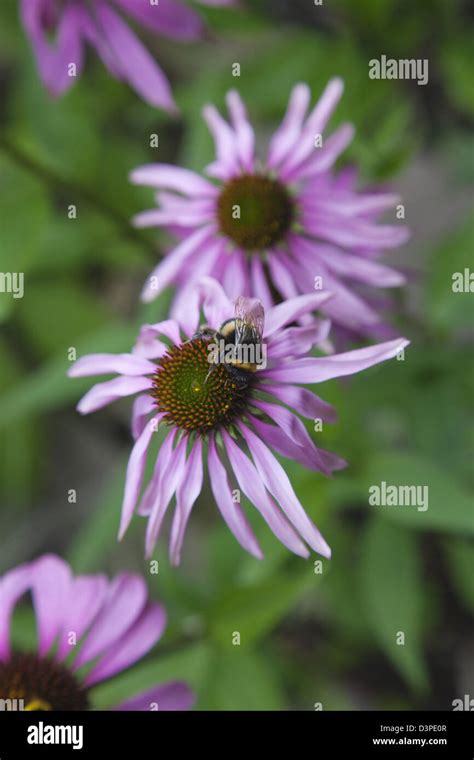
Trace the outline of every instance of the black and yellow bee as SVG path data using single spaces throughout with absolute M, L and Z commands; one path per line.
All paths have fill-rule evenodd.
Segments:
M 218 347 L 214 355 L 216 358 L 212 360 L 214 364 L 223 364 L 231 380 L 239 387 L 247 386 L 251 376 L 264 364 L 262 339 L 264 322 L 264 310 L 260 301 L 256 299 L 251 299 L 240 296 L 235 303 L 234 316 L 223 323 L 219 330 L 214 330 L 204 325 L 194 337 L 211 337 L 213 342 Z

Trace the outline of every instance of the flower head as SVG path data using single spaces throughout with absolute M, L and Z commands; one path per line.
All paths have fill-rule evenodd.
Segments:
M 146 583 L 139 576 L 123 573 L 110 581 L 103 575 L 74 576 L 66 562 L 54 555 L 45 555 L 35 561 L 19 566 L 0 577 L 0 700 L 21 700 L 24 710 L 89 710 L 93 704 L 93 687 L 124 670 L 146 655 L 161 637 L 166 624 L 166 615 L 162 606 L 147 599 Z M 161 710 L 185 710 L 193 704 L 193 694 L 183 682 L 170 682 L 153 688 L 114 708 L 121 710 L 150 710 L 154 703 Z M 12 648 L 10 638 L 12 618 L 16 605 L 28 592 L 31 596 L 36 618 L 38 642 L 35 651 L 20 651 Z
M 116 373 L 119 377 L 97 384 L 81 399 L 77 410 L 86 415 L 124 396 L 135 396 L 131 426 L 135 442 L 128 465 L 119 536 L 123 536 L 135 511 L 148 518 L 145 553 L 152 555 L 166 512 L 173 500 L 176 504 L 171 530 L 170 553 L 172 563 L 179 563 L 185 529 L 193 506 L 202 489 L 205 464 L 214 498 L 223 518 L 241 545 L 257 558 L 263 554 L 232 487 L 233 482 L 260 513 L 278 539 L 293 552 L 307 558 L 309 548 L 330 557 L 329 547 L 302 507 L 281 464 L 273 452 L 326 475 L 346 465 L 337 455 L 316 447 L 301 418 L 335 421 L 335 410 L 303 386 L 354 373 L 396 355 L 408 342 L 401 339 L 329 357 L 309 357 L 311 349 L 327 338 L 329 320 L 312 320 L 309 325 L 298 325 L 298 320 L 324 305 L 331 296 L 325 293 L 298 296 L 263 312 L 261 304 L 251 299 L 238 299 L 239 313 L 216 281 L 203 276 L 189 293 L 188 302 L 179 319 L 143 326 L 132 354 L 100 354 L 81 357 L 68 372 L 72 377 Z M 166 434 L 156 459 L 153 475 L 142 492 L 147 454 L 155 432 L 164 427 Z M 236 351 L 246 335 L 246 349 L 265 347 L 265 363 L 255 356 L 238 357 Z M 215 350 L 223 342 L 223 355 Z M 201 308 L 206 326 L 201 328 Z
M 377 224 L 380 212 L 393 208 L 399 200 L 395 194 L 378 191 L 361 193 L 356 190 L 354 170 L 333 171 L 333 164 L 353 138 L 352 124 L 344 124 L 323 141 L 323 132 L 344 88 L 340 79 L 330 81 L 316 106 L 307 114 L 311 93 L 306 85 L 300 83 L 292 91 L 286 115 L 271 140 L 266 161 L 260 164 L 255 156 L 255 136 L 238 93 L 232 90 L 227 96 L 230 125 L 211 104 L 204 108 L 204 117 L 215 139 L 216 160 L 205 169 L 211 181 L 185 169 L 162 164 L 142 166 L 131 172 L 131 182 L 156 188 L 158 208 L 140 213 L 135 218 L 136 226 L 162 226 L 178 238 L 178 242 L 149 276 L 143 292 L 143 300 L 151 300 L 171 283 L 179 288 L 172 315 L 178 314 L 193 281 L 203 273 L 221 280 L 231 299 L 241 295 L 257 297 L 267 307 L 280 300 L 319 290 L 331 291 L 335 296 L 321 308 L 335 323 L 365 335 L 383 334 L 381 319 L 369 296 L 363 296 L 358 287 L 387 288 L 402 285 L 405 277 L 378 261 L 385 250 L 399 245 L 407 239 L 407 229 L 397 224 Z
M 103 0 L 90 2 L 86 0 L 21 0 L 21 18 L 32 44 L 41 78 L 49 91 L 56 96 L 61 95 L 71 87 L 83 68 L 85 43 L 91 44 L 113 76 L 130 84 L 144 100 L 152 105 L 170 111 L 176 110 L 168 81 L 163 71 L 124 20 L 123 13 L 142 26 L 159 35 L 179 40 L 191 40 L 201 37 L 204 28 L 199 16 L 180 0 L 161 0 L 157 3 L 152 3 L 148 0 Z M 215 5 L 232 5 L 234 0 L 199 0 L 202 4 Z M 52 34 L 55 41 L 49 41 Z

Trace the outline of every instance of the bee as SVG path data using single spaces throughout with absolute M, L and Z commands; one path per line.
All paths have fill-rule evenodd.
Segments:
M 235 303 L 234 316 L 223 323 L 219 330 L 213 330 L 207 326 L 203 326 L 195 337 L 211 337 L 216 348 L 209 360 L 215 365 L 223 364 L 231 381 L 235 383 L 238 388 L 242 388 L 249 384 L 250 376 L 264 366 L 264 354 L 262 341 L 264 322 L 264 309 L 259 299 L 251 299 L 240 296 Z

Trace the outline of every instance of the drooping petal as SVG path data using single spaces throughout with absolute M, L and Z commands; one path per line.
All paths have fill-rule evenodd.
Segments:
M 209 441 L 208 458 L 208 464 L 211 488 L 217 505 L 230 530 L 241 545 L 251 554 L 259 559 L 263 559 L 263 555 L 257 540 L 247 520 L 239 503 L 233 500 L 225 470 L 217 454 L 214 438 L 212 436 Z
M 169 466 L 160 481 L 155 502 L 152 506 L 147 526 L 145 542 L 145 552 L 147 559 L 152 556 L 169 503 L 176 492 L 178 486 L 182 479 L 184 472 L 187 440 L 184 436 L 173 451 L 169 462 Z
M 132 518 L 139 496 L 142 485 L 148 450 L 152 435 L 157 431 L 158 421 L 156 418 L 152 418 L 146 424 L 142 432 L 136 441 L 133 448 L 128 462 L 126 475 L 125 488 L 121 512 L 121 516 L 119 532 L 119 540 L 123 538 Z
M 262 263 L 259 257 L 252 257 L 250 264 L 250 275 L 251 291 L 255 297 L 259 299 L 266 310 L 272 307 L 274 302 L 263 267 Z
M 276 398 L 294 409 L 300 414 L 305 417 L 313 420 L 320 419 L 324 422 L 333 423 L 337 422 L 337 412 L 335 408 L 312 392 L 307 389 L 293 385 L 275 384 L 261 384 L 259 389 Z
M 223 431 L 223 438 L 229 459 L 239 486 L 248 499 L 258 510 L 274 534 L 285 546 L 298 555 L 306 558 L 309 554 L 306 547 L 267 492 L 260 479 L 256 468 L 227 433 Z
M 332 472 L 347 467 L 347 462 L 333 453 L 314 446 L 314 443 L 305 447 L 295 443 L 281 428 L 271 424 L 265 423 L 260 419 L 248 414 L 247 419 L 251 423 L 253 428 L 261 438 L 270 447 L 282 456 L 292 461 L 297 462 L 306 468 L 317 472 L 321 472 L 321 466 L 323 463 L 323 473 Z
M 316 527 L 309 518 L 294 492 L 287 475 L 278 461 L 264 443 L 242 423 L 239 427 L 246 440 L 258 471 L 266 487 L 273 495 L 291 522 L 305 541 L 316 551 L 328 559 L 331 555 L 330 548 Z
M 181 550 L 188 521 L 191 513 L 192 508 L 202 489 L 203 477 L 202 454 L 202 444 L 201 439 L 197 439 L 193 444 L 182 479 L 177 488 L 176 507 L 171 528 L 170 549 L 170 558 L 171 564 L 176 566 L 180 563 L 181 555 Z
M 176 107 L 167 78 L 157 63 L 140 41 L 118 14 L 108 5 L 100 1 L 95 4 L 94 15 L 100 27 L 101 34 L 115 60 L 114 73 L 119 71 L 122 78 L 128 82 L 145 101 L 154 106 L 172 112 L 176 111 Z
M 150 395 L 146 394 L 147 395 L 139 395 L 134 401 L 132 411 L 132 422 L 131 424 L 132 434 L 135 440 L 141 435 L 147 423 L 149 415 L 156 410 L 156 404 L 154 400 Z M 154 417 L 158 423 L 163 416 L 159 414 Z
M 43 20 L 49 0 L 37 0 L 33 2 L 29 0 L 22 0 L 20 10 L 23 24 L 30 38 L 37 62 L 41 78 L 51 94 L 58 97 L 72 86 L 81 72 L 83 65 L 83 45 L 81 37 L 81 25 L 84 12 L 80 5 L 69 3 L 64 7 L 56 32 L 56 38 L 53 44 L 48 41 L 47 32 Z M 72 73 L 71 63 L 76 69 Z
M 159 497 L 161 481 L 168 471 L 173 453 L 173 447 L 177 432 L 176 428 L 171 428 L 164 440 L 160 448 L 157 456 L 153 473 L 151 478 L 144 492 L 137 511 L 140 516 L 148 516 L 151 512 L 153 506 Z

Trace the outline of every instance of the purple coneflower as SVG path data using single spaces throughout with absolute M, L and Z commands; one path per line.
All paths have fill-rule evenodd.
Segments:
M 179 0 L 161 0 L 154 2 L 147 0 L 21 0 L 21 17 L 32 44 L 41 78 L 52 95 L 59 96 L 70 88 L 81 71 L 84 63 L 84 49 L 86 42 L 94 48 L 113 76 L 130 84 L 144 100 L 152 105 L 170 111 L 176 110 L 168 81 L 160 67 L 122 17 L 121 11 L 134 21 L 157 34 L 177 40 L 192 40 L 200 37 L 203 32 L 203 25 L 199 16 Z M 197 0 L 203 4 L 212 5 L 232 5 L 234 0 Z
M 329 320 L 313 320 L 310 325 L 298 326 L 296 321 L 324 305 L 330 296 L 325 293 L 297 296 L 266 311 L 262 341 L 266 351 L 266 368 L 236 374 L 224 361 L 211 366 L 209 356 L 227 320 L 233 318 L 235 308 L 217 282 L 204 276 L 188 296 L 188 303 L 178 319 L 143 326 L 131 354 L 94 354 L 78 359 L 68 373 L 73 377 L 117 373 L 119 377 L 97 384 L 81 399 L 77 410 L 86 415 L 124 396 L 136 396 L 133 409 L 132 429 L 135 442 L 128 465 L 119 536 L 123 536 L 135 511 L 148 518 L 146 537 L 146 556 L 152 555 L 166 511 L 174 499 L 176 504 L 171 528 L 170 559 L 178 565 L 186 526 L 193 506 L 202 489 L 205 462 L 214 499 L 226 523 L 242 546 L 258 559 L 263 555 L 240 504 L 240 491 L 254 505 L 279 540 L 297 555 L 308 557 L 307 546 L 326 557 L 331 556 L 328 545 L 302 507 L 281 464 L 272 451 L 326 475 L 346 465 L 337 455 L 316 447 L 300 417 L 334 422 L 335 410 L 303 386 L 355 373 L 394 356 L 408 343 L 404 338 L 327 357 L 309 357 L 311 349 L 327 338 Z M 151 478 L 142 492 L 145 465 L 150 444 L 159 425 L 167 430 Z M 207 329 L 199 331 L 201 307 Z
M 18 566 L 0 578 L 0 700 L 17 700 L 18 709 L 64 711 L 93 709 L 93 687 L 121 672 L 146 655 L 161 637 L 166 624 L 166 615 L 162 605 L 148 600 L 146 584 L 140 576 L 122 573 L 110 581 L 103 575 L 74 576 L 66 562 L 54 555 L 45 555 L 35 561 Z M 176 681 L 157 686 L 111 709 L 122 710 L 187 710 L 193 705 L 194 696 L 186 684 Z M 38 642 L 35 651 L 12 650 L 10 639 L 12 616 L 17 604 L 27 593 L 31 595 L 36 621 Z
M 176 299 L 172 317 L 187 300 L 187 286 L 199 275 L 206 274 L 220 280 L 231 298 L 243 295 L 259 298 L 266 307 L 277 301 L 316 290 L 330 290 L 335 296 L 321 309 L 336 323 L 364 335 L 384 335 L 379 314 L 367 298 L 358 294 L 359 285 L 380 288 L 399 286 L 405 282 L 402 275 L 378 261 L 384 250 L 398 246 L 408 238 L 407 228 L 399 225 L 377 224 L 377 215 L 398 203 L 398 196 L 380 191 L 361 193 L 355 189 L 354 170 L 333 171 L 334 163 L 353 137 L 352 124 L 344 124 L 321 143 L 323 131 L 343 91 L 342 80 L 333 78 L 309 115 L 310 89 L 304 84 L 298 84 L 292 91 L 286 115 L 270 142 L 267 160 L 261 164 L 255 157 L 255 136 L 238 93 L 232 90 L 227 96 L 230 125 L 211 104 L 204 108 L 204 117 L 214 137 L 217 159 L 205 169 L 214 182 L 182 168 L 161 164 L 144 165 L 131 172 L 131 182 L 160 189 L 155 198 L 160 208 L 139 213 L 134 221 L 137 226 L 162 226 L 179 239 L 148 279 L 141 297 L 149 302 L 171 283 L 181 290 Z

